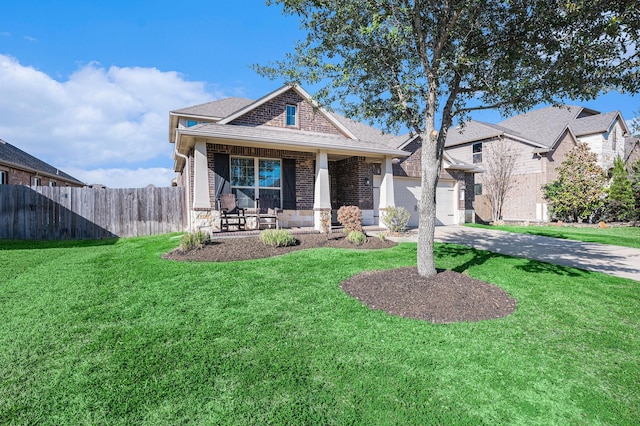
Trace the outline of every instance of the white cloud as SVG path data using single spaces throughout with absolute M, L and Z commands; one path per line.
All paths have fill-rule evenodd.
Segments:
M 171 180 L 176 176 L 172 168 L 153 167 L 155 168 L 112 168 L 108 169 L 102 168 L 88 170 L 71 167 L 63 171 L 88 184 L 103 184 L 108 187 L 117 188 L 138 188 L 145 187 L 150 184 L 160 187 L 171 186 Z
M 123 68 L 112 66 L 108 70 L 93 62 L 80 68 L 64 81 L 57 81 L 48 75 L 31 67 L 22 65 L 14 58 L 0 54 L 0 137 L 39 158 L 86 182 L 99 182 L 111 187 L 130 186 L 132 181 L 159 184 L 151 178 L 155 174 L 161 176 L 165 187 L 169 183 L 164 177 L 172 164 L 172 146 L 168 140 L 168 111 L 221 98 L 221 93 L 214 94 L 205 92 L 205 82 L 186 81 L 178 72 L 164 72 L 154 68 L 127 67 Z M 146 166 L 153 162 L 151 169 L 139 168 L 142 161 Z M 133 180 L 123 180 L 129 170 Z

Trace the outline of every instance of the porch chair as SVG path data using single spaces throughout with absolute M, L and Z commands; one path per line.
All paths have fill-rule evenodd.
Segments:
M 266 194 L 255 200 L 257 201 L 256 227 L 257 229 L 261 229 L 261 225 L 267 225 L 270 229 L 275 224 L 276 229 L 279 229 L 279 214 L 283 211 L 278 207 L 276 205 L 276 200 L 274 196 L 270 194 Z
M 230 193 L 228 194 L 221 194 L 218 200 L 218 209 L 220 213 L 220 227 L 221 231 L 229 231 L 229 225 L 237 226 L 239 230 L 246 230 L 246 223 L 245 208 L 238 208 L 238 203 L 235 194 Z

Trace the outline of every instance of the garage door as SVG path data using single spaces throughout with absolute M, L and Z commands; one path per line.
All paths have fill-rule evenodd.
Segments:
M 419 223 L 418 204 L 420 197 L 420 179 L 404 179 L 394 178 L 395 202 L 397 206 L 401 206 L 411 213 L 411 217 L 409 223 L 409 227 L 417 227 Z M 436 191 L 436 198 L 437 202 L 436 209 L 436 225 L 451 225 L 455 224 L 455 199 L 454 182 L 446 181 L 440 181 Z
M 443 182 L 439 182 L 436 191 L 436 225 L 451 225 L 455 224 L 455 200 L 456 200 L 454 188 L 454 182 L 449 182 L 445 181 Z

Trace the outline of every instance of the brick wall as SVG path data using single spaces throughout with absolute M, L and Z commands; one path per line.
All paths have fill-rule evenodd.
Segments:
M 399 163 L 393 165 L 393 172 L 394 176 L 409 177 L 421 177 L 421 139 L 417 138 L 403 149 L 403 150 L 413 153 L 409 156 L 401 159 Z
M 563 161 L 565 161 L 569 153 L 576 145 L 576 143 L 572 136 L 567 133 L 565 133 L 564 137 L 554 150 L 548 153 L 543 161 L 546 161 L 546 175 L 543 179 L 543 184 L 552 182 L 556 180 L 558 175 L 557 169 Z
M 286 128 L 293 128 L 301 130 L 337 135 L 341 135 L 334 125 L 327 120 L 324 116 L 292 89 L 288 91 L 238 118 L 230 123 L 235 125 L 256 126 L 262 125 Z M 286 105 L 297 105 L 297 127 L 286 126 Z
M 351 157 L 346 159 L 334 162 L 333 167 L 330 167 L 332 194 L 332 204 L 334 209 L 348 205 L 354 205 L 363 210 L 369 210 L 373 209 L 373 166 L 365 161 L 365 157 Z M 365 179 L 368 179 L 369 185 L 365 185 Z

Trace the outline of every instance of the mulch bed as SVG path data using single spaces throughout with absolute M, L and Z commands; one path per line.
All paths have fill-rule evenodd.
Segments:
M 362 272 L 341 283 L 341 288 L 348 294 L 373 309 L 382 310 L 392 315 L 429 321 L 436 323 L 470 322 L 504 317 L 513 313 L 518 302 L 497 286 L 473 278 L 468 275 L 448 270 L 439 272 L 435 277 L 426 278 L 419 275 L 415 266 L 390 270 Z M 363 245 L 357 246 L 346 240 L 342 234 L 331 234 L 328 238 L 321 234 L 295 234 L 298 244 L 294 246 L 284 247 L 269 247 L 262 244 L 257 237 L 229 238 L 214 239 L 203 248 L 186 252 L 175 250 L 164 255 L 163 258 L 180 261 L 197 261 L 220 262 L 246 260 L 271 257 L 303 249 L 322 247 L 357 249 L 380 249 L 395 246 L 395 242 L 372 237 Z

